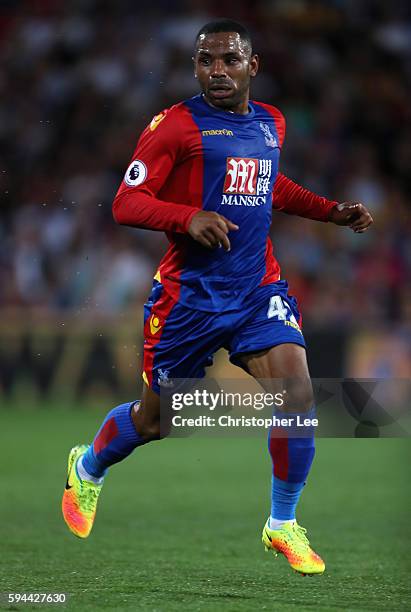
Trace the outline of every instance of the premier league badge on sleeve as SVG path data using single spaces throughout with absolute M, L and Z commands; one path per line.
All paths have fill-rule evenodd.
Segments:
M 147 176 L 147 167 L 142 161 L 138 160 L 132 161 L 127 170 L 124 177 L 124 181 L 128 186 L 133 187 L 137 186 L 143 183 Z

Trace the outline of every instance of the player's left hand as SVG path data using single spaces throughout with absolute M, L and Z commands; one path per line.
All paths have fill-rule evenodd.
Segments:
M 329 221 L 341 226 L 349 226 L 355 233 L 362 233 L 366 231 L 373 222 L 373 218 L 367 208 L 359 202 L 344 202 L 338 204 L 331 209 L 329 216 Z

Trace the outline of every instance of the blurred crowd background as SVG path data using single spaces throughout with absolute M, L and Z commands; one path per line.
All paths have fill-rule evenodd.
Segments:
M 2 1 L 0 20 L 0 143 L 1 149 L 0 308 L 45 313 L 57 318 L 72 312 L 83 318 L 105 315 L 115 317 L 130 309 L 137 319 L 149 291 L 153 274 L 167 244 L 162 234 L 117 227 L 111 216 L 111 203 L 143 127 L 163 108 L 197 93 L 191 59 L 195 34 L 206 21 L 225 16 L 244 22 L 252 31 L 255 49 L 261 56 L 261 72 L 252 85 L 252 98 L 278 106 L 287 118 L 287 131 L 280 169 L 289 177 L 320 194 L 342 201 L 360 200 L 371 209 L 376 223 L 369 232 L 358 236 L 349 230 L 276 213 L 273 217 L 272 235 L 277 257 L 302 310 L 306 331 L 337 330 L 348 335 L 364 332 L 383 338 L 378 361 L 369 371 L 378 375 L 411 374 L 411 4 L 373 0 L 257 0 L 253 2 L 183 0 L 165 1 L 34 0 L 30 2 Z M 395 353 L 396 365 L 389 361 Z

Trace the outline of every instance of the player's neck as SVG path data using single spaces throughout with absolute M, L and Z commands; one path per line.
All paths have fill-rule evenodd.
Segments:
M 247 96 L 245 100 L 235 107 L 231 108 L 227 108 L 225 109 L 217 106 L 211 103 L 203 93 L 202 95 L 204 100 L 209 106 L 213 108 L 224 112 L 228 112 L 232 114 L 238 114 L 245 115 L 249 114 L 249 97 Z

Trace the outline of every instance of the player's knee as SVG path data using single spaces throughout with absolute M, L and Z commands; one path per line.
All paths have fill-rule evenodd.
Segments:
M 311 382 L 309 378 L 305 379 L 294 380 L 287 385 L 286 405 L 286 409 L 291 412 L 295 411 L 298 412 L 307 412 L 312 409 L 314 402 L 314 396 Z

